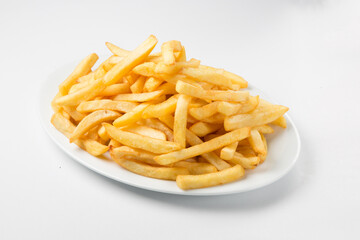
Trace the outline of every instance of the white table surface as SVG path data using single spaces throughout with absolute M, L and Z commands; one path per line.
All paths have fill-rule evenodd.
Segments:
M 359 139 L 360 67 L 360 1 L 296 0 L 260 1 L 155 1 L 75 1 L 22 1 L 2 1 L 0 9 L 0 77 L 1 85 L 0 104 L 1 142 L 0 189 L 0 239 L 228 239 L 360 239 L 360 143 Z M 39 123 L 37 97 L 41 84 L 49 74 L 64 64 L 81 58 L 91 52 L 106 53 L 105 40 L 132 50 L 150 34 L 156 35 L 161 42 L 172 39 L 181 40 L 186 47 L 189 57 L 199 58 L 205 64 L 225 68 L 243 76 L 250 82 L 270 94 L 279 102 L 290 107 L 290 113 L 298 127 L 302 141 L 302 150 L 298 162 L 289 174 L 270 186 L 243 194 L 215 197 L 188 197 L 163 194 L 133 188 L 98 175 L 75 162 L 62 152 L 48 137 Z

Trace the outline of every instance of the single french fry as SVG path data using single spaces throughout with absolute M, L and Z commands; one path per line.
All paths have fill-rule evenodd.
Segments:
M 85 139 L 81 141 L 84 147 L 83 148 L 92 155 L 94 156 L 98 156 L 103 154 L 109 150 L 109 147 L 100 143 L 100 142 L 93 140 L 89 139 Z
M 187 95 L 200 98 L 202 99 L 213 100 L 227 101 L 240 102 L 245 102 L 248 100 L 249 96 L 249 92 L 245 91 L 234 91 L 230 90 L 226 91 L 218 90 L 205 90 L 201 88 L 182 81 L 178 81 L 176 85 L 176 88 L 177 92 Z
M 72 142 L 80 137 L 89 130 L 99 124 L 103 122 L 114 120 L 120 116 L 120 114 L 116 112 L 108 110 L 99 110 L 94 112 L 93 112 L 85 117 L 77 126 L 74 131 L 70 137 L 70 142 Z
M 75 106 L 79 105 L 82 101 L 86 101 L 91 99 L 95 97 L 101 92 L 106 88 L 104 87 L 106 87 L 101 79 L 96 81 L 95 81 L 88 86 L 68 95 L 63 96 L 56 99 L 55 102 L 57 105 L 66 106 Z
M 252 129 L 250 133 L 250 135 L 248 139 L 250 144 L 254 150 L 256 152 L 260 154 L 265 154 L 266 152 L 265 147 L 261 138 L 261 135 L 259 131 L 255 129 Z
M 268 125 L 261 125 L 259 126 L 253 127 L 253 129 L 255 129 L 259 131 L 260 133 L 265 134 L 269 134 L 274 132 L 274 129 Z
M 280 117 L 270 123 L 278 126 L 279 126 L 283 128 L 287 128 L 287 124 L 286 120 L 284 116 L 282 116 Z
M 198 122 L 194 124 L 188 129 L 191 131 L 197 135 L 197 136 L 202 137 L 203 137 L 209 134 L 210 133 L 214 132 L 222 127 L 222 125 L 218 124 L 213 124 L 201 122 Z
M 155 36 L 152 35 L 140 45 L 133 51 L 126 55 L 123 60 L 122 60 L 117 64 L 108 72 L 106 74 L 104 77 L 104 83 L 108 86 L 116 83 L 120 80 L 136 66 L 145 60 L 157 43 L 157 40 Z
M 122 167 L 134 173 L 144 176 L 148 177 L 153 178 L 168 180 L 176 180 L 177 175 L 185 175 L 189 174 L 189 171 L 185 168 L 179 168 L 175 167 L 171 168 L 165 167 L 158 167 L 152 166 L 142 163 L 129 160 L 122 158 L 113 159 Z
M 105 142 L 109 141 L 110 139 L 110 138 L 106 132 L 106 130 L 104 126 L 101 126 L 98 131 L 98 136 Z
M 244 114 L 235 115 L 230 117 L 225 118 L 224 125 L 226 131 L 230 131 L 239 128 L 248 127 L 252 127 L 266 124 L 271 122 L 275 120 L 281 116 L 286 112 L 288 111 L 288 108 L 280 105 L 273 105 L 271 106 L 265 106 L 259 111 L 254 111 L 250 113 Z
M 180 175 L 176 177 L 176 182 L 179 187 L 184 190 L 202 188 L 215 186 L 235 181 L 241 178 L 246 174 L 244 168 L 239 165 L 234 165 L 236 166 L 231 167 L 218 172 L 204 174 L 198 175 Z
M 247 88 L 248 86 L 248 82 L 241 77 L 233 73 L 223 70 L 223 75 L 231 80 L 234 85 L 239 85 L 241 89 L 242 88 Z M 198 67 L 201 69 L 212 69 L 216 70 L 218 69 L 211 67 L 202 65 Z
M 163 91 L 161 90 L 157 90 L 157 91 L 145 93 L 136 93 L 122 94 L 116 95 L 113 99 L 113 100 L 118 101 L 123 101 L 140 102 L 144 102 L 153 100 L 159 97 L 163 94 Z
M 113 96 L 124 93 L 130 93 L 130 87 L 128 83 L 117 83 L 119 84 L 114 84 L 106 87 L 99 95 L 100 96 L 106 97 Z
M 163 123 L 157 119 L 151 118 L 144 120 L 146 126 L 156 129 L 164 133 L 165 134 L 168 141 L 174 141 L 173 131 L 169 128 Z
M 117 56 L 124 57 L 128 55 L 131 51 L 126 50 L 119 47 L 109 42 L 106 42 L 105 44 L 108 49 L 115 55 Z
M 134 133 L 141 135 L 150 137 L 156 139 L 158 139 L 166 141 L 166 134 L 158 130 L 154 129 L 150 127 L 141 125 L 133 124 L 134 125 L 127 126 L 123 128 L 122 129 L 122 130 Z
M 143 103 L 139 105 L 135 107 L 135 108 L 121 116 L 114 121 L 113 124 L 115 127 L 119 127 L 131 124 L 141 120 L 141 117 L 144 111 L 149 105 L 149 103 Z
M 96 100 L 83 102 L 75 109 L 78 111 L 82 113 L 93 112 L 93 111 L 102 110 L 109 110 L 121 112 L 128 112 L 132 110 L 137 106 L 138 106 L 138 103 L 129 102 L 123 101 L 116 101 L 105 99 L 101 99 L 103 100 Z
M 237 85 L 233 85 L 232 81 L 224 75 L 224 70 L 220 69 L 202 68 L 185 68 L 183 69 L 182 69 L 181 73 L 189 77 L 196 79 L 196 80 L 205 82 L 213 84 L 230 89 L 235 90 L 239 90 L 240 87 Z
M 78 64 L 77 66 L 67 79 L 59 85 L 59 90 L 62 95 L 66 95 L 71 87 L 71 86 L 75 84 L 78 78 L 87 74 L 91 71 L 92 66 L 95 64 L 98 59 L 98 56 L 94 53 L 93 53 L 89 55 Z
M 127 159 L 137 160 L 148 164 L 154 165 L 158 165 L 153 159 L 156 155 L 156 154 L 139 149 L 137 149 L 125 146 L 115 147 L 110 147 L 110 154 L 113 160 L 117 161 L 122 158 Z
M 219 103 L 217 102 L 213 102 L 206 105 L 196 108 L 191 108 L 189 109 L 189 113 L 195 118 L 199 120 L 201 120 L 207 118 L 208 118 L 216 113 L 218 108 L 217 107 Z
M 127 146 L 142 149 L 151 152 L 160 154 L 178 150 L 179 148 L 178 144 L 172 142 L 160 140 L 128 132 L 119 129 L 111 125 L 112 124 L 103 123 L 109 136 L 122 144 Z
M 174 113 L 176 109 L 176 106 L 178 101 L 178 97 L 179 96 L 175 95 L 164 101 L 158 104 L 149 106 L 143 113 L 143 118 L 147 118 L 158 117 Z
M 191 175 L 196 175 L 210 173 L 217 172 L 217 168 L 212 165 L 208 163 L 201 163 L 184 161 L 181 161 L 174 163 L 173 167 L 180 167 L 187 168 L 189 171 Z
M 115 56 L 111 56 L 109 59 L 109 63 L 114 65 L 118 63 L 122 60 L 123 60 L 124 57 L 117 56 L 113 55 Z
M 142 76 L 140 77 L 136 80 L 134 84 L 132 84 L 130 88 L 132 93 L 139 93 L 143 92 L 144 86 L 146 79 L 146 77 Z
M 152 77 L 151 77 L 147 79 L 144 85 L 143 89 L 147 92 L 151 92 L 157 89 L 163 82 L 163 80 L 161 79 L 156 78 Z
M 263 153 L 259 153 L 258 156 L 260 159 L 260 163 L 263 163 L 266 159 L 268 152 L 268 150 L 267 141 L 265 137 L 261 132 L 261 138 L 265 147 L 265 152 Z
M 238 142 L 234 142 L 230 144 L 221 149 L 220 155 L 220 159 L 221 158 L 225 160 L 231 160 L 233 158 L 234 154 L 236 151 L 238 144 Z
M 256 156 L 252 157 L 246 157 L 242 154 L 238 152 L 235 152 L 233 158 L 228 162 L 232 162 L 234 164 L 238 164 L 242 166 L 243 168 L 248 169 L 252 169 L 256 168 L 256 167 L 260 162 L 260 158 Z
M 174 125 L 174 142 L 178 143 L 181 148 L 185 148 L 186 146 L 186 137 L 187 115 L 189 102 L 191 101 L 191 97 L 184 95 L 180 94 L 179 98 L 178 99 L 175 112 Z
M 166 165 L 182 160 L 193 157 L 216 150 L 232 143 L 236 141 L 239 141 L 246 138 L 250 135 L 250 128 L 241 128 L 243 129 L 238 129 L 211 140 L 188 148 L 165 154 L 156 157 L 153 159 L 161 165 Z

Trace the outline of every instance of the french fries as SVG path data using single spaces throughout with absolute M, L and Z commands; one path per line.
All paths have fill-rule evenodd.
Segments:
M 191 97 L 184 95 L 181 94 L 178 99 L 175 113 L 174 124 L 174 142 L 178 143 L 180 147 L 181 148 L 185 148 L 186 144 L 186 139 L 185 141 L 187 122 L 187 116 L 188 106 L 191 100 Z
M 239 165 L 235 165 L 234 167 L 228 168 L 214 173 L 210 173 L 199 175 L 181 175 L 176 177 L 176 182 L 179 187 L 184 190 L 201 188 L 214 186 L 218 185 L 232 182 L 237 180 L 244 176 L 245 174 L 244 168 Z
M 245 169 L 254 169 L 266 160 L 269 150 L 265 135 L 273 133 L 277 128 L 272 124 L 286 129 L 286 119 L 284 115 L 289 109 L 284 106 L 271 104 L 257 96 L 252 96 L 245 89 L 249 84 L 241 77 L 222 69 L 201 65 L 199 60 L 193 59 L 187 60 L 185 49 L 179 41 L 174 40 L 162 43 L 161 52 L 151 53 L 157 42 L 157 38 L 151 35 L 133 51 L 123 49 L 106 41 L 106 46 L 112 54 L 95 69 L 91 69 L 99 57 L 94 53 L 84 58 L 64 82 L 60 84 L 59 91 L 51 102 L 51 106 L 54 112 L 51 121 L 55 128 L 76 145 L 95 156 L 99 156 L 109 151 L 112 160 L 123 168 L 140 175 L 153 178 L 176 181 L 179 188 L 185 190 L 210 187 L 235 181 L 245 176 Z

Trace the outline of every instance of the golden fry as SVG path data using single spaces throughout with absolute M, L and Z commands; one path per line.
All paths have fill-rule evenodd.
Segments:
M 148 177 L 153 178 L 168 180 L 176 180 L 177 175 L 188 175 L 189 171 L 185 168 L 181 168 L 175 167 L 171 168 L 165 167 L 158 167 L 152 166 L 142 163 L 129 160 L 122 158 L 114 158 L 115 161 L 122 167 L 134 173 L 144 176 Z
M 217 124 L 213 124 L 201 122 L 198 122 L 194 124 L 188 129 L 191 131 L 196 134 L 196 135 L 200 137 L 204 137 L 204 136 L 209 134 L 210 133 L 214 132 L 222 127 L 222 125 Z
M 239 165 L 234 166 L 223 170 L 218 172 L 210 173 L 199 175 L 180 175 L 176 177 L 176 182 L 179 187 L 184 190 L 202 188 L 215 186 L 235 181 L 241 178 L 246 174 L 244 168 Z
M 174 123 L 174 142 L 178 143 L 181 148 L 185 148 L 186 146 L 186 138 L 185 140 L 186 131 L 188 106 L 191 100 L 191 97 L 184 95 L 180 94 L 180 95 L 178 99 L 175 112 Z
M 143 93 L 131 94 L 132 93 L 126 94 L 120 94 L 114 97 L 113 100 L 118 101 L 123 101 L 140 102 L 144 102 L 153 100 L 159 97 L 163 94 L 163 90 L 159 90 L 157 91 L 147 93 Z
M 220 159 L 221 158 L 225 160 L 231 160 L 233 158 L 234 154 L 236 151 L 238 144 L 238 142 L 234 142 L 230 144 L 221 149 L 220 155 Z
M 151 152 L 160 154 L 162 153 L 166 153 L 180 149 L 177 143 L 172 142 L 160 140 L 128 132 L 119 129 L 109 124 L 105 123 L 102 125 L 104 125 L 109 136 L 122 144 L 127 146 L 142 149 Z
M 228 101 L 239 102 L 246 102 L 249 98 L 249 92 L 243 91 L 234 91 L 230 90 L 226 91 L 216 90 L 205 90 L 201 88 L 182 81 L 178 81 L 176 85 L 176 88 L 177 92 L 187 95 L 203 99 L 212 100 Z
M 262 125 L 269 123 L 275 120 L 281 116 L 286 112 L 288 111 L 288 108 L 280 105 L 273 105 L 271 106 L 264 106 L 261 111 L 255 112 L 251 112 L 251 113 L 235 115 L 230 117 L 225 118 L 224 124 L 225 130 L 229 131 L 233 130 L 237 128 L 241 128 L 246 126 L 250 127 Z
M 210 173 L 217 172 L 217 168 L 212 165 L 208 163 L 201 163 L 193 162 L 182 161 L 174 163 L 174 167 L 181 167 L 186 168 L 188 169 L 190 174 L 192 175 L 196 175 Z

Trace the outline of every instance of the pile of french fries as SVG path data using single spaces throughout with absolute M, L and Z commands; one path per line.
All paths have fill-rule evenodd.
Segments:
M 248 91 L 244 91 L 248 84 L 242 77 L 221 69 L 200 65 L 200 61 L 195 59 L 187 60 L 184 46 L 178 41 L 173 40 L 163 43 L 159 53 L 150 54 L 158 41 L 152 35 L 133 51 L 124 50 L 110 43 L 105 43 L 112 55 L 93 70 L 92 69 L 99 57 L 94 53 L 84 58 L 66 80 L 60 84 L 58 93 L 51 103 L 54 113 L 50 122 L 72 142 L 96 157 L 109 151 L 112 159 L 122 167 L 137 174 L 157 179 L 176 180 L 177 185 L 183 190 L 209 187 L 231 182 L 244 177 L 246 169 L 253 169 L 266 160 L 267 152 L 267 143 L 264 135 L 275 131 L 269 124 L 273 124 L 286 128 L 286 121 L 283 115 L 288 111 L 287 107 L 272 104 L 255 96 L 251 96 Z

